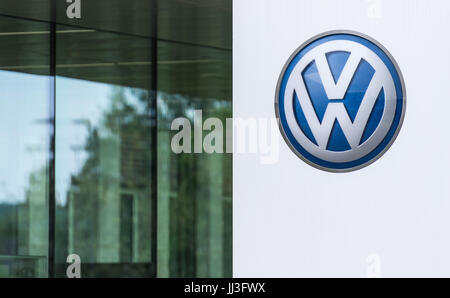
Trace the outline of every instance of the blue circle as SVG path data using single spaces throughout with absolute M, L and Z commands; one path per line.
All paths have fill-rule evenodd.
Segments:
M 384 154 L 396 137 L 403 121 L 405 105 L 404 90 L 403 80 L 395 63 L 387 52 L 370 40 L 359 35 L 348 33 L 335 33 L 327 35 L 321 36 L 315 39 L 304 46 L 291 58 L 280 78 L 280 82 L 278 88 L 277 101 L 278 115 L 281 127 L 285 136 L 293 149 L 312 165 L 324 170 L 335 172 L 340 172 L 351 171 L 366 166 Z M 287 83 L 293 70 L 300 60 L 310 51 L 314 48 L 327 42 L 337 40 L 344 40 L 353 41 L 365 46 L 375 53 L 383 62 L 388 69 L 393 79 L 397 95 L 395 117 L 387 134 L 377 147 L 360 159 L 353 161 L 341 163 L 335 163 L 323 160 L 311 154 L 300 145 L 294 136 L 288 125 L 285 113 L 284 104 L 285 100 L 284 96 Z M 374 107 L 370 117 L 364 135 L 363 140 L 368 138 L 378 125 L 381 120 L 382 112 Z M 294 104 L 294 112 L 296 116 L 297 123 L 307 137 L 314 143 L 315 143 L 306 120 L 302 118 L 302 114 L 301 107 Z M 343 54 L 327 61 L 331 64 L 334 58 L 335 72 L 330 66 L 333 76 L 338 75 L 340 67 L 345 58 Z M 321 101 L 314 102 L 314 94 L 308 89 L 314 107 L 320 120 L 320 110 L 323 109 L 323 100 L 321 108 Z M 345 151 L 345 145 L 338 136 L 336 144 L 332 148 L 326 147 L 330 151 Z M 346 107 L 350 117 L 355 113 L 355 107 L 360 107 L 355 100 L 351 105 Z M 368 68 L 363 70 L 362 81 L 369 76 L 370 72 Z M 375 105 L 384 104 L 384 94 L 382 94 Z M 314 67 L 310 65 L 303 71 L 306 72 L 308 67 Z M 299 101 L 293 99 L 294 103 Z M 337 131 L 336 135 L 340 135 Z

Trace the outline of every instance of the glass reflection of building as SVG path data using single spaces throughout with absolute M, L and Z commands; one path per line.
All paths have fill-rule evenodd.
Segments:
M 35 1 L 13 0 L 0 2 L 0 120 L 0 277 L 65 277 L 68 254 L 78 254 L 81 258 L 82 277 L 231 277 L 232 229 L 231 172 L 232 162 L 230 154 L 174 154 L 169 146 L 174 132 L 170 130 L 171 121 L 178 117 L 192 117 L 192 110 L 201 109 L 204 117 L 231 118 L 231 0 L 185 2 L 176 0 L 84 1 L 82 20 L 70 20 L 65 17 L 66 1 L 39 0 Z

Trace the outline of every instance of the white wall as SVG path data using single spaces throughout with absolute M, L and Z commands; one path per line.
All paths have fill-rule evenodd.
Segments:
M 280 161 L 272 165 L 263 165 L 256 154 L 234 154 L 233 168 L 234 236 L 234 277 L 366 277 L 368 272 L 380 272 L 383 277 L 407 277 L 450 276 L 450 132 L 450 96 L 448 92 L 450 82 L 450 0 L 381 0 L 381 11 L 373 10 L 374 0 L 234 0 L 233 72 L 233 117 L 274 117 L 274 98 L 277 81 L 284 64 L 295 49 L 308 39 L 322 32 L 337 29 L 351 29 L 367 34 L 385 46 L 397 61 L 404 76 L 408 98 L 405 121 L 399 136 L 389 151 L 379 160 L 365 169 L 345 174 L 331 174 L 313 168 L 302 161 L 291 151 L 280 136 Z M 379 262 L 367 261 L 369 255 L 379 256 Z

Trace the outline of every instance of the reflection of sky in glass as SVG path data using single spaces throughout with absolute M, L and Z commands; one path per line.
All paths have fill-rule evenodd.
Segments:
M 88 81 L 63 77 L 56 77 L 56 84 L 56 174 L 56 199 L 59 204 L 64 205 L 67 200 L 67 191 L 70 189 L 71 177 L 79 173 L 84 163 L 89 156 L 84 149 L 90 131 L 97 127 L 100 136 L 106 132 L 102 128 L 102 122 L 106 113 L 109 109 L 114 88 L 123 88 L 128 103 L 137 104 L 137 99 L 130 92 L 132 88 L 120 87 L 116 85 Z
M 30 174 L 39 171 L 47 165 L 48 159 L 49 137 L 49 96 L 51 81 L 48 76 L 36 75 L 5 71 L 0 71 L 0 143 L 0 203 L 16 203 L 25 201 L 25 194 L 28 187 Z
M 107 105 L 109 89 L 109 85 L 61 77 L 56 77 L 56 95 L 57 99 L 56 112 L 56 174 L 56 196 L 57 202 L 64 204 L 66 200 L 66 195 L 70 185 L 71 176 L 78 173 L 87 157 L 84 151 L 84 146 L 89 130 L 93 127 L 98 125 L 101 118 L 101 112 Z

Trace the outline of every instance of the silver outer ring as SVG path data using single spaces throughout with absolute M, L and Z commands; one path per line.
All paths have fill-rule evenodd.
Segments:
M 360 32 L 349 30 L 332 30 L 316 35 L 305 42 L 299 47 L 294 52 L 289 58 L 285 64 L 279 77 L 276 90 L 275 99 L 275 113 L 280 131 L 285 141 L 291 150 L 302 160 L 309 165 L 317 169 L 333 173 L 347 173 L 359 170 L 370 165 L 379 159 L 387 152 L 398 137 L 404 121 L 406 110 L 406 89 L 404 79 L 397 62 L 388 50 L 380 43 L 371 37 Z M 367 162 L 356 167 L 345 169 L 333 169 L 320 166 L 310 161 L 297 151 L 288 138 L 281 123 L 279 109 L 279 93 L 284 75 L 287 69 L 295 57 L 305 48 L 313 42 L 321 38 L 338 34 L 347 34 L 356 36 L 368 40 L 377 46 L 386 54 L 393 64 L 399 77 L 401 83 L 403 99 L 403 109 L 400 121 L 394 135 L 384 149 L 376 156 Z

